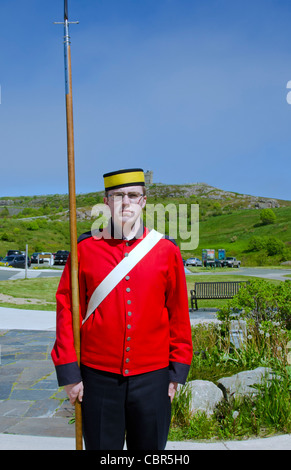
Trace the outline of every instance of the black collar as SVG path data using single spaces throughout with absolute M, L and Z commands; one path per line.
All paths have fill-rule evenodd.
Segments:
M 107 231 L 109 228 L 111 237 L 115 239 L 119 239 L 126 240 L 127 238 L 122 234 L 120 232 L 119 228 L 114 225 L 113 222 L 112 218 L 111 218 L 109 223 L 108 224 Z M 137 239 L 142 238 L 145 228 L 142 219 L 140 221 L 140 226 L 137 232 L 133 238 L 128 241 Z

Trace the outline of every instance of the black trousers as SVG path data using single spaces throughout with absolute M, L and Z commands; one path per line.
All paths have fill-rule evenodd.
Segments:
M 122 450 L 126 438 L 127 450 L 163 450 L 166 445 L 171 417 L 171 402 L 168 396 L 169 376 L 168 368 L 134 376 L 126 377 L 93 369 L 82 365 L 81 369 L 84 386 L 84 394 L 82 403 L 83 433 L 86 450 Z

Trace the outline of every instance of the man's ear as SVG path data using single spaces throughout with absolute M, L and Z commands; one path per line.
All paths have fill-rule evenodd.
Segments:
M 143 201 L 141 206 L 143 210 L 146 205 L 147 200 L 147 196 L 143 196 Z

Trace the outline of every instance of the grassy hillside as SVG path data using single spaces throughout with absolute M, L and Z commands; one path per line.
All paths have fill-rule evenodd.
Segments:
M 201 258 L 202 248 L 225 248 L 228 255 L 233 255 L 240 259 L 243 265 L 277 265 L 284 261 L 291 260 L 291 201 L 272 200 L 226 192 L 202 183 L 194 185 L 180 186 L 152 185 L 148 191 L 148 204 L 175 204 L 176 208 L 180 204 L 188 204 L 187 231 L 191 230 L 190 204 L 199 204 L 199 247 L 191 252 L 182 252 L 183 257 L 187 258 L 194 255 Z M 4 256 L 8 249 L 17 249 L 24 250 L 27 242 L 29 246 L 29 253 L 36 251 L 47 251 L 54 252 L 60 249 L 69 249 L 68 195 L 63 195 L 39 196 L 11 198 L 0 198 L 0 255 Z M 103 194 L 99 192 L 77 195 L 78 221 L 78 234 L 90 230 L 93 220 L 90 216 L 91 207 L 95 204 L 103 201 Z M 277 217 L 275 223 L 270 225 L 262 225 L 260 218 L 261 209 L 270 206 Z M 178 243 L 182 242 L 178 237 Z M 251 244 L 254 239 L 256 243 Z
M 291 207 L 281 207 L 281 208 L 272 209 L 276 216 L 276 223 L 269 225 L 262 225 L 260 222 L 260 211 L 255 209 L 239 210 L 232 213 L 213 217 L 209 217 L 205 220 L 200 221 L 199 240 L 199 247 L 194 251 L 195 255 L 201 257 L 201 249 L 204 248 L 224 248 L 229 256 L 235 256 L 241 260 L 243 265 L 274 265 L 287 260 L 291 259 Z M 256 251 L 249 250 L 250 240 L 255 237 L 264 240 L 272 238 L 280 240 L 284 243 L 285 248 L 284 252 L 269 256 L 266 248 Z M 184 253 L 186 257 L 192 253 Z

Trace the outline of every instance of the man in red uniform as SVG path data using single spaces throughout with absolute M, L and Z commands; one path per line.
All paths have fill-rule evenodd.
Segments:
M 60 387 L 64 386 L 72 404 L 78 399 L 82 402 L 83 432 L 86 449 L 104 450 L 123 449 L 125 436 L 128 450 L 163 450 L 166 445 L 170 423 L 171 405 L 178 383 L 185 384 L 192 358 L 192 344 L 187 291 L 183 263 L 179 249 L 175 243 L 166 237 L 158 238 L 142 257 L 136 260 L 115 284 L 109 286 L 109 278 L 123 265 L 132 260 L 153 234 L 143 225 L 140 215 L 146 203 L 144 174 L 142 169 L 131 169 L 104 174 L 105 192 L 104 202 L 110 209 L 112 218 L 106 229 L 96 237 L 90 232 L 79 237 L 78 244 L 81 336 L 81 367 L 79 368 L 74 347 L 71 307 L 70 258 L 66 264 L 57 292 L 57 321 L 56 340 L 52 353 Z M 95 289 L 103 283 L 106 292 L 99 303 L 95 304 Z

